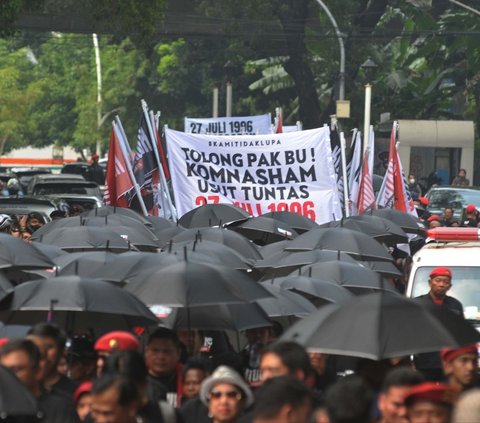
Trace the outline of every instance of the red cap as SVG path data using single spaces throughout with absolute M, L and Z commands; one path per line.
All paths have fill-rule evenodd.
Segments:
M 429 222 L 436 221 L 434 220 L 439 221 L 440 221 L 440 216 L 439 216 L 435 214 L 433 215 L 432 215 L 426 220 Z
M 419 199 L 418 199 L 421 205 L 425 206 L 429 205 L 429 200 L 425 197 L 419 197 Z
M 452 387 L 448 384 L 433 382 L 424 382 L 409 389 L 406 394 L 404 399 L 407 406 L 417 401 L 429 401 L 431 402 L 449 405 L 453 405 L 455 398 L 455 393 Z
M 83 394 L 92 392 L 93 382 L 91 381 L 87 381 L 80 384 L 75 391 L 73 397 L 75 405 L 77 402 Z
M 441 358 L 443 361 L 450 362 L 456 358 L 457 357 L 464 354 L 472 354 L 476 356 L 477 356 L 478 352 L 477 349 L 476 344 L 472 344 L 474 345 L 471 345 L 455 349 L 446 348 L 442 349 L 441 354 Z
M 429 273 L 430 278 L 437 276 L 447 276 L 451 279 L 452 278 L 452 274 L 450 269 L 446 267 L 438 267 L 434 269 Z
M 119 350 L 124 351 L 138 351 L 140 347 L 139 340 L 132 334 L 128 332 L 122 331 L 114 331 L 106 334 L 100 337 L 96 342 L 94 346 L 95 351 L 100 351 L 111 352 Z
M 471 205 L 467 205 L 466 210 L 467 213 L 474 213 L 476 212 L 476 208 L 475 205 L 469 204 Z
M 99 155 L 95 153 L 93 155 L 92 153 L 91 159 L 93 160 L 97 160 L 99 159 Z
M 10 340 L 9 338 L 0 338 L 0 347 L 1 347 L 7 343 L 11 341 Z

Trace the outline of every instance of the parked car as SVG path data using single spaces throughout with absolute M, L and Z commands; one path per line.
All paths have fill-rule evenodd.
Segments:
M 34 196 L 44 196 L 62 194 L 70 194 L 77 195 L 94 196 L 101 200 L 102 196 L 99 186 L 94 182 L 86 181 L 81 175 L 71 174 L 60 174 L 56 175 L 37 175 L 32 178 L 27 189 L 27 194 Z
M 28 196 L 23 198 L 11 197 L 0 198 L 0 214 L 6 214 L 19 216 L 28 214 L 31 212 L 36 212 L 40 213 L 46 222 L 50 221 L 50 213 L 58 208 L 55 202 L 49 199 L 41 198 L 33 198 Z
M 16 168 L 11 168 L 11 172 L 16 175 L 22 187 L 24 192 L 26 191 L 29 183 L 33 176 L 41 174 L 52 174 L 51 170 L 48 168 L 26 167 L 20 167 Z
M 426 195 L 426 197 L 429 201 L 427 208 L 428 212 L 441 216 L 443 216 L 444 209 L 447 207 L 451 207 L 454 211 L 454 219 L 460 219 L 464 209 L 467 205 L 472 204 L 480 210 L 480 188 L 474 187 L 441 186 L 435 186 L 430 189 Z
M 72 163 L 68 163 L 64 164 L 64 165 L 60 171 L 61 174 L 77 174 L 82 175 L 84 178 L 86 174 L 90 165 L 89 163 L 85 162 L 74 162 Z

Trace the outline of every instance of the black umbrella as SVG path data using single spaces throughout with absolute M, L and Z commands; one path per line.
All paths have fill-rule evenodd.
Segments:
M 281 211 L 279 212 L 269 212 L 260 216 L 265 217 L 273 218 L 279 221 L 283 222 L 287 224 L 291 227 L 299 234 L 303 233 L 313 228 L 318 227 L 318 224 L 314 221 L 304 216 L 299 214 L 286 211 Z
M 6 338 L 11 339 L 22 338 L 26 336 L 31 328 L 31 325 L 4 325 L 2 322 L 0 325 L 0 338 Z
M 142 302 L 130 293 L 105 281 L 74 276 L 62 276 L 42 280 L 27 282 L 17 286 L 0 304 L 0 319 L 6 324 L 31 324 L 38 321 L 53 321 L 70 331 L 78 329 L 91 330 L 98 334 L 117 329 L 130 329 L 135 326 L 146 326 L 158 323 L 157 319 Z
M 222 260 L 217 257 L 195 252 L 189 252 L 186 254 L 182 251 L 174 251 L 170 253 L 165 252 L 156 254 L 141 252 L 127 252 L 119 254 L 103 251 L 95 251 L 91 252 L 71 253 L 55 260 L 58 276 L 75 275 L 105 280 L 110 282 L 125 283 L 134 278 L 139 274 L 149 269 L 157 270 L 169 265 L 186 260 L 200 262 L 204 262 L 222 264 Z
M 333 282 L 346 288 L 357 294 L 375 290 L 388 290 L 393 292 L 394 288 L 390 286 L 389 282 L 384 281 L 379 274 L 374 271 L 362 266 L 357 263 L 350 263 L 338 261 L 330 261 L 326 262 L 318 263 L 302 267 L 300 270 L 301 275 L 321 279 L 326 281 Z
M 31 244 L 38 250 L 39 250 L 46 256 L 51 260 L 61 255 L 69 254 L 67 252 L 63 250 L 59 247 L 53 245 L 43 244 L 39 242 L 32 242 Z
M 160 319 L 162 324 L 167 327 L 174 329 L 232 330 L 237 332 L 254 328 L 261 327 L 271 326 L 272 324 L 268 316 L 257 303 L 247 303 L 243 304 L 224 304 L 186 308 L 179 308 L 171 309 L 170 316 Z
M 39 421 L 42 420 L 43 414 L 39 410 L 37 402 L 31 393 L 17 377 L 8 369 L 0 364 L 0 415 L 2 420 L 11 421 L 13 422 L 18 420 L 8 418 L 15 417 L 30 417 L 30 420 L 24 420 L 27 421 L 32 421 L 32 417 Z M 18 421 L 25 421 L 19 419 Z
M 221 228 L 201 228 L 197 229 L 193 228 L 180 233 L 171 239 L 172 243 L 177 243 L 185 241 L 194 241 L 196 240 L 201 241 L 206 240 L 223 244 L 233 249 L 246 258 L 254 259 L 254 260 L 262 258 L 262 257 L 254 243 L 253 243 L 247 238 L 241 234 Z
M 102 207 L 96 208 L 83 212 L 80 216 L 87 217 L 101 217 L 115 215 L 121 215 L 129 217 L 147 225 L 151 225 L 148 219 L 131 209 L 127 208 L 116 207 L 108 206 L 104 206 Z
M 178 225 L 176 223 L 170 220 L 157 216 L 146 216 L 145 218 L 150 224 L 151 225 L 149 229 L 155 234 L 160 231 L 169 228 L 173 227 Z
M 283 222 L 275 220 L 276 219 L 265 217 L 254 217 L 246 220 L 234 222 L 225 226 L 230 230 L 240 233 L 258 245 L 264 245 L 287 239 L 292 239 L 298 236 L 297 232 L 289 225 Z
M 286 248 L 291 245 L 291 240 L 284 240 L 280 241 L 263 246 L 259 246 L 259 251 L 263 258 L 265 259 L 272 256 L 285 251 Z
M 111 229 L 107 228 L 80 226 L 79 227 L 63 228 L 53 229 L 44 235 L 33 234 L 32 239 L 46 244 L 55 245 L 67 251 L 101 250 L 105 250 L 117 252 L 131 250 L 132 245 Z
M 227 267 L 205 263 L 187 262 L 176 263 L 155 271 L 147 271 L 139 275 L 124 288 L 135 295 L 150 307 L 157 305 L 172 307 L 190 307 L 221 304 L 222 303 L 239 303 L 250 302 L 263 298 L 271 297 L 271 294 L 260 285 L 241 272 Z
M 374 210 L 370 213 L 374 216 L 383 217 L 381 218 L 387 219 L 395 223 L 402 228 L 405 232 L 410 233 L 421 234 L 425 232 L 420 225 L 419 227 L 419 220 L 415 218 L 411 215 L 407 213 L 394 209 L 377 209 L 379 210 Z
M 174 226 L 167 228 L 156 231 L 155 230 L 155 234 L 159 240 L 158 242 L 159 246 L 168 244 L 171 239 L 175 236 L 185 231 L 186 229 L 180 226 Z
M 392 259 L 386 248 L 369 236 L 360 232 L 351 230 L 344 228 L 315 228 L 299 236 L 291 242 L 289 246 L 284 249 L 288 251 L 307 251 L 317 249 L 340 251 L 347 253 L 362 260 L 382 260 L 391 261 Z
M 45 225 L 35 233 L 35 239 L 43 238 L 51 231 L 61 228 L 88 227 L 97 227 L 110 229 L 115 232 L 123 238 L 139 248 L 156 249 L 159 247 L 159 241 L 155 234 L 151 231 L 142 223 L 129 217 L 121 215 L 112 215 L 101 217 L 84 217 L 80 216 L 69 218 L 61 219 Z
M 0 232 L 0 269 L 14 268 L 19 269 L 31 269 L 50 268 L 54 266 L 53 262 L 37 248 L 35 244 L 26 242 L 21 239 Z
M 267 298 L 256 301 L 257 303 L 265 312 L 270 317 L 297 317 L 302 318 L 307 316 L 316 311 L 316 307 L 304 297 L 300 295 L 277 286 L 270 284 L 262 284 L 273 296 L 272 298 Z
M 392 262 L 382 261 L 358 261 L 358 265 L 359 264 L 372 270 L 384 277 L 400 277 L 402 274 L 396 266 Z
M 233 249 L 225 245 L 210 241 L 187 241 L 174 244 L 172 243 L 165 247 L 165 252 L 176 253 L 182 254 L 187 250 L 187 259 L 190 252 L 199 253 L 219 259 L 224 266 L 227 266 L 233 269 L 250 271 L 253 265 L 254 260 L 246 258 Z
M 440 307 L 430 307 L 402 296 L 385 293 L 375 293 L 359 297 L 340 305 L 326 305 L 310 316 L 296 323 L 284 333 L 281 339 L 297 342 L 311 350 L 327 353 L 367 358 L 377 360 L 394 357 L 401 357 L 424 352 L 438 351 L 445 347 L 456 348 L 480 342 L 480 335 L 470 323 L 447 309 Z
M 263 274 L 263 280 L 288 275 L 298 268 L 303 266 L 326 261 L 339 260 L 353 263 L 357 263 L 354 258 L 345 253 L 326 250 L 313 250 L 311 251 L 300 251 L 302 252 L 284 251 L 276 254 L 263 260 L 258 260 L 255 264 L 254 268 L 264 273 Z
M 330 303 L 342 303 L 347 301 L 354 297 L 354 294 L 345 288 L 335 283 L 305 276 L 292 275 L 287 277 L 275 278 L 270 281 L 266 281 L 262 284 L 267 287 L 269 284 L 297 292 L 301 294 L 312 302 L 316 307 Z
M 178 223 L 186 228 L 212 227 L 251 217 L 250 214 L 244 210 L 232 204 L 206 204 L 189 211 L 179 219 Z
M 362 215 L 336 221 L 332 221 L 325 224 L 320 225 L 321 228 L 345 228 L 361 232 L 370 236 L 380 242 L 392 245 L 399 243 L 408 243 L 408 236 L 401 228 L 388 220 L 372 216 L 367 216 L 366 218 Z
M 401 227 L 391 220 L 377 216 L 362 214 L 364 215 L 353 216 L 349 218 L 349 220 L 362 222 L 370 225 L 375 227 L 384 232 L 384 235 L 376 235 L 375 237 L 378 241 L 388 243 L 386 244 L 407 243 L 408 241 L 408 235 Z

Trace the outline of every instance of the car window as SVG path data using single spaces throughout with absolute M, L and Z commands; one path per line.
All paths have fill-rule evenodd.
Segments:
M 430 192 L 428 197 L 429 201 L 429 208 L 443 208 L 447 207 L 460 208 L 464 207 L 469 204 L 472 204 L 480 206 L 480 191 L 454 190 L 442 189 L 440 190 L 433 190 Z
M 35 195 L 41 195 L 64 194 L 76 194 L 85 195 L 100 196 L 100 192 L 98 186 L 90 183 L 86 184 L 80 184 L 58 183 L 47 183 L 43 184 L 38 184 L 34 186 L 33 193 Z
M 464 308 L 469 307 L 476 307 L 480 310 L 480 267 L 454 267 L 450 266 L 452 273 L 452 286 L 448 293 L 448 295 L 458 299 L 462 304 Z M 428 278 L 429 280 L 429 273 L 433 270 L 434 266 L 418 267 L 414 276 L 412 288 L 412 293 L 411 297 L 416 297 L 425 294 L 429 291 Z

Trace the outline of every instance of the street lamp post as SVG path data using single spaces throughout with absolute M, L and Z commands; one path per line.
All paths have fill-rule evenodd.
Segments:
M 340 49 L 340 63 L 339 86 L 339 100 L 345 100 L 345 49 L 342 35 L 339 28 L 337 23 L 334 17 L 326 5 L 322 0 L 316 0 L 318 4 L 322 7 L 330 20 L 335 31 L 338 41 Z
M 371 76 L 371 72 L 377 67 L 376 63 L 369 57 L 361 66 L 364 70 L 366 79 L 365 88 L 365 95 L 364 118 L 364 127 L 363 140 L 364 138 L 363 151 L 365 152 L 368 148 L 370 133 L 371 109 L 371 104 L 372 86 L 370 83 Z
M 226 117 L 231 117 L 232 115 L 233 92 L 232 85 L 232 79 L 233 75 L 234 65 L 231 61 L 227 61 L 227 62 L 224 66 L 224 68 L 226 76 Z

